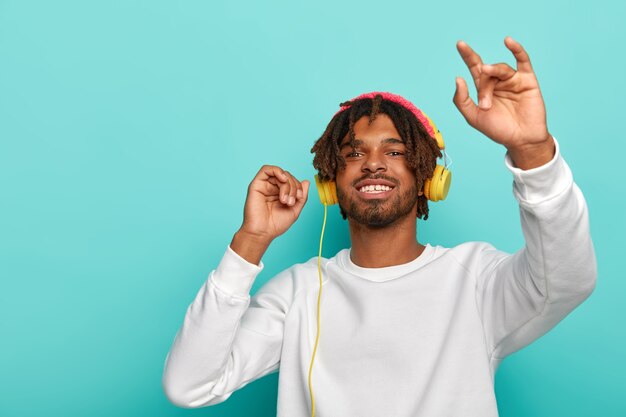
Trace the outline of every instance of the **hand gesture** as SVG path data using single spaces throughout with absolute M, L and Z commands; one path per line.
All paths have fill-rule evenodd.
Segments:
M 468 68 L 474 81 L 479 101 L 478 107 L 469 96 L 466 81 L 460 77 L 456 77 L 456 89 L 453 101 L 468 123 L 494 141 L 505 146 L 509 151 L 519 153 L 539 151 L 544 152 L 552 146 L 552 140 L 547 128 L 545 107 L 539 86 L 528 55 L 522 46 L 510 37 L 504 39 L 505 46 L 513 53 L 517 63 L 517 71 L 505 63 L 485 65 L 479 55 L 463 41 L 457 42 L 457 48 Z
M 242 226 L 232 239 L 231 248 L 242 257 L 251 263 L 258 264 L 272 240 L 285 232 L 298 218 L 307 200 L 310 182 L 306 180 L 300 182 L 288 172 L 276 166 L 266 165 L 259 170 L 249 186 L 244 211 L 244 218 Z
M 277 166 L 264 165 L 259 171 L 248 187 L 248 192 L 244 212 L 244 219 L 241 230 L 259 237 L 265 238 L 270 241 L 282 234 L 296 221 L 308 198 L 309 181 L 300 182 L 293 175 Z

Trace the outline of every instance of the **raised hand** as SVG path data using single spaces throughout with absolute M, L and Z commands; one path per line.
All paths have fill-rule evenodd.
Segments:
M 263 254 L 271 242 L 277 237 L 289 229 L 299 216 L 307 200 L 310 182 L 306 180 L 301 182 L 288 172 L 276 166 L 266 165 L 259 170 L 249 186 L 244 211 L 244 219 L 241 227 L 231 242 L 231 248 L 249 262 L 258 264 Z
M 527 169 L 541 165 L 551 159 L 554 154 L 554 145 L 553 140 L 547 129 L 545 105 L 528 55 L 522 46 L 510 37 L 506 37 L 504 42 L 506 47 L 511 51 L 517 61 L 517 71 L 505 63 L 489 65 L 484 64 L 480 56 L 468 45 L 462 41 L 457 42 L 457 48 L 468 68 L 474 81 L 479 101 L 477 106 L 469 96 L 468 88 L 464 78 L 456 77 L 456 89 L 453 101 L 469 124 L 496 142 L 505 146 L 518 167 Z

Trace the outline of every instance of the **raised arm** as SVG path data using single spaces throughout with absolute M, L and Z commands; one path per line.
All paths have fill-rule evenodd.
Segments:
M 476 269 L 476 296 L 478 308 L 481 314 L 487 343 L 494 367 L 503 358 L 527 345 L 550 330 L 588 297 L 595 287 L 597 275 L 597 264 L 590 232 L 588 209 L 583 194 L 574 181 L 571 170 L 560 154 L 557 141 L 554 159 L 540 167 L 528 170 L 522 170 L 513 166 L 511 158 L 507 155 L 505 161 L 514 178 L 513 193 L 519 204 L 521 224 L 525 242 L 524 247 L 512 255 L 501 252 L 486 244 L 478 258 Z
M 187 310 L 183 323 L 166 358 L 162 381 L 165 393 L 172 403 L 186 408 L 199 407 L 223 402 L 236 390 L 250 382 L 278 369 L 282 347 L 284 319 L 290 306 L 291 294 L 289 269 L 267 284 L 251 299 L 249 292 L 256 277 L 263 267 L 261 258 L 273 239 L 286 231 L 297 219 L 307 199 L 309 182 L 301 183 L 286 171 L 274 166 L 263 166 L 250 184 L 244 211 L 244 221 L 218 266 L 210 275 Z
M 500 359 L 525 346 L 547 332 L 589 296 L 595 287 L 597 271 L 596 259 L 590 232 L 587 206 L 581 191 L 574 182 L 572 173 L 560 154 L 558 143 L 547 130 L 545 105 L 528 55 L 522 46 L 508 36 L 504 43 L 517 60 L 517 71 L 504 63 L 488 65 L 463 41 L 457 42 L 457 48 L 468 68 L 476 86 L 479 103 L 475 104 L 469 96 L 466 82 L 460 76 L 456 80 L 457 87 L 453 101 L 468 123 L 494 141 L 506 147 L 507 151 L 505 161 L 514 178 L 514 195 L 519 203 L 522 229 L 526 242 L 524 247 L 512 255 L 499 251 L 490 245 L 484 245 L 475 266 L 477 306 L 481 314 L 490 354 L 496 367 Z

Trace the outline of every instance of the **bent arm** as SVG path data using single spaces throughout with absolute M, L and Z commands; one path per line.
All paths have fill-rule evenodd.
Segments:
M 581 191 L 574 182 L 571 170 L 561 156 L 558 144 L 555 139 L 556 150 L 553 159 L 540 167 L 524 171 L 514 166 L 508 153 L 504 162 L 514 175 L 514 196 L 519 201 L 522 229 L 526 243 L 524 248 L 511 255 L 498 251 L 489 245 L 481 252 L 477 275 L 477 304 L 481 312 L 490 354 L 494 358 L 502 358 L 520 349 L 545 334 L 587 298 L 595 287 L 597 272 L 596 258 L 590 233 L 587 205 Z
M 288 308 L 282 297 L 267 291 L 260 291 L 251 302 L 249 292 L 255 278 L 263 267 L 249 263 L 239 256 L 229 247 L 217 269 L 213 271 L 188 309 L 183 323 L 166 358 L 162 381 L 165 394 L 171 402 L 182 407 L 200 407 L 223 402 L 236 390 L 250 382 L 278 369 L 282 343 L 284 315 Z

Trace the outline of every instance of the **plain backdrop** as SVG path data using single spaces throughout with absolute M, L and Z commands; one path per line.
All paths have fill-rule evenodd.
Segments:
M 515 61 L 502 42 L 508 34 L 521 42 L 530 54 L 547 105 L 548 125 L 587 200 L 600 273 L 594 295 L 545 336 L 505 360 L 495 376 L 500 416 L 623 416 L 626 385 L 624 245 L 626 203 L 620 159 L 625 152 L 624 133 L 626 7 L 622 1 L 427 2 L 307 1 L 157 1 L 153 0 L 57 1 L 0 0 L 0 415 L 4 417 L 59 416 L 273 416 L 276 412 L 277 373 L 249 384 L 222 404 L 192 411 L 171 406 L 162 392 L 161 379 L 164 360 L 189 305 L 239 227 L 248 183 L 263 163 L 280 165 L 301 179 L 313 178 L 310 150 L 341 102 L 365 91 L 380 90 L 402 94 L 424 110 L 442 130 L 452 162 L 453 182 L 447 201 L 431 204 L 431 218 L 418 223 L 419 242 L 451 246 L 470 240 L 487 241 L 510 253 L 524 245 L 511 177 L 504 165 L 504 149 L 468 126 L 452 103 L 455 76 L 471 77 L 455 49 L 456 40 L 465 39 L 488 63 Z M 313 193 L 297 223 L 273 244 L 263 259 L 266 266 L 253 287 L 253 292 L 279 271 L 316 255 L 323 210 Z M 336 207 L 330 208 L 324 256 L 350 245 L 346 225 Z

